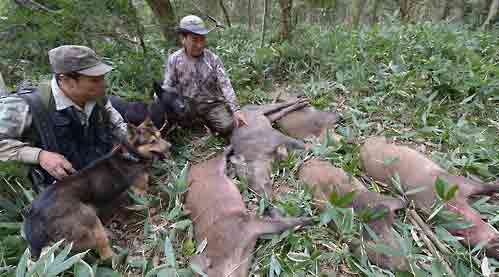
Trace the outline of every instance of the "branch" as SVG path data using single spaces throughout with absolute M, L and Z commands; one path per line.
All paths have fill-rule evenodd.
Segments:
M 197 10 L 197 11 L 211 20 L 216 24 L 216 27 L 225 28 L 225 26 L 216 19 L 205 12 L 198 7 L 194 1 L 195 0 L 191 0 L 191 1 L 193 5 Z
M 1 72 L 0 73 L 0 96 L 7 95 L 8 93 L 8 91 L 3 79 Z
M 117 32 L 99 32 L 95 33 L 92 33 L 96 36 L 98 36 L 109 37 L 118 40 L 123 40 L 132 44 L 136 45 L 140 45 L 140 40 L 139 42 L 131 38 L 126 34 L 121 33 Z
M 493 0 L 491 4 L 490 5 L 488 15 L 485 21 L 481 27 L 482 31 L 483 30 L 490 24 L 490 22 L 492 19 L 497 13 L 499 5 L 499 0 Z
M 44 11 L 50 13 L 58 13 L 62 11 L 60 10 L 53 10 L 33 0 L 14 0 L 14 2 L 21 6 L 22 6 L 31 10 L 37 11 L 39 10 Z
M 442 253 L 446 255 L 447 255 L 451 254 L 447 247 L 443 244 L 441 242 L 431 230 L 428 226 L 417 213 L 416 211 L 410 209 L 409 214 L 418 224 L 421 228 L 428 236 Z
M 421 236 L 425 244 L 433 255 L 434 256 L 441 261 L 444 268 L 447 272 L 448 276 L 455 277 L 454 273 L 450 267 L 447 259 L 440 254 L 435 247 L 432 242 L 428 237 L 431 237 L 432 239 L 438 247 L 445 255 L 449 254 L 447 249 L 441 245 L 441 243 L 437 240 L 435 235 L 423 221 L 419 216 L 414 210 L 409 210 L 409 219 L 413 225 L 417 227 L 421 232 Z

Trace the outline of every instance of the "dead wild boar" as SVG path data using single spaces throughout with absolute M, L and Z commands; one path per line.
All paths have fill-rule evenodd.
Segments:
M 153 159 L 157 156 L 163 156 L 169 147 L 169 143 L 162 139 L 159 132 L 150 120 L 146 121 L 138 127 L 129 126 L 127 139 L 114 147 L 112 151 L 75 174 L 67 177 L 50 186 L 39 195 L 32 203 L 25 215 L 24 230 L 33 255 L 38 258 L 43 247 L 62 239 L 73 243 L 73 250 L 78 251 L 89 249 L 96 249 L 103 260 L 110 259 L 113 255 L 104 227 L 97 215 L 96 208 L 103 206 L 116 200 L 131 186 L 146 187 L 148 180 L 148 169 Z
M 473 210 L 467 202 L 467 198 L 472 195 L 489 193 L 499 191 L 499 183 L 488 184 L 460 176 L 453 176 L 422 154 L 406 146 L 400 146 L 390 143 L 383 137 L 375 137 L 367 140 L 361 148 L 360 154 L 362 162 L 367 174 L 379 181 L 390 184 L 392 176 L 398 174 L 400 178 L 400 184 L 405 191 L 413 190 L 419 188 L 424 188 L 424 190 L 408 195 L 408 199 L 414 201 L 416 207 L 429 215 L 432 211 L 432 205 L 436 202 L 437 198 L 435 183 L 438 177 L 450 184 L 457 184 L 459 189 L 454 199 L 446 203 L 444 207 L 449 211 L 459 215 L 465 220 L 473 224 L 473 226 L 465 229 L 448 229 L 450 233 L 464 238 L 463 242 L 473 246 L 483 241 L 489 241 L 485 247 L 488 255 L 499 259 L 499 238 L 497 232 L 480 218 L 480 214 Z
M 394 270 L 406 271 L 408 266 L 407 261 L 405 257 L 384 255 L 376 252 L 369 247 L 377 243 L 382 243 L 394 249 L 399 249 L 399 245 L 393 232 L 395 232 L 392 227 L 395 217 L 395 211 L 404 207 L 405 203 L 401 200 L 374 192 L 369 191 L 362 183 L 352 176 L 349 176 L 340 168 L 335 167 L 328 161 L 313 158 L 303 164 L 298 173 L 299 179 L 311 188 L 315 205 L 319 208 L 323 210 L 331 194 L 335 191 L 340 197 L 350 192 L 355 191 L 351 205 L 355 212 L 359 212 L 367 209 L 374 212 L 384 213 L 384 217 L 372 219 L 368 224 L 378 237 L 375 241 L 366 231 L 363 235 L 364 239 L 367 243 L 367 253 L 370 260 L 374 263 L 382 267 Z
M 274 219 L 266 218 L 258 218 L 248 213 L 244 204 L 241 194 L 236 186 L 226 175 L 226 155 L 231 150 L 227 150 L 225 153 L 209 160 L 191 167 L 188 174 L 189 188 L 186 199 L 186 208 L 190 211 L 193 222 L 195 239 L 199 242 L 207 240 L 206 248 L 203 253 L 193 258 L 192 262 L 199 265 L 209 277 L 223 277 L 227 276 L 236 277 L 247 276 L 253 250 L 259 236 L 265 234 L 274 234 L 298 225 L 308 224 L 311 220 L 303 218 Z
M 234 150 L 234 154 L 231 158 L 231 162 L 235 165 L 237 175 L 242 178 L 246 178 L 250 187 L 261 196 L 266 195 L 269 199 L 272 194 L 272 183 L 271 178 L 272 162 L 277 158 L 282 158 L 287 155 L 286 148 L 306 148 L 303 142 L 287 136 L 272 127 L 272 122 L 293 111 L 302 108 L 308 104 L 305 100 L 296 100 L 283 103 L 263 105 L 262 106 L 250 105 L 243 107 L 242 110 L 248 121 L 248 125 L 234 130 L 231 137 L 231 143 Z

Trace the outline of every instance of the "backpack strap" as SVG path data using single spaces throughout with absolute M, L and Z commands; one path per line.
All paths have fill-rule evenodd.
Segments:
M 50 95 L 42 95 L 47 93 L 46 89 L 32 88 L 27 88 L 29 89 L 24 89 L 18 92 L 16 96 L 23 98 L 27 102 L 30 107 L 31 112 L 32 116 L 32 121 L 34 126 L 38 133 L 41 143 L 42 149 L 49 151 L 59 153 L 58 145 L 56 139 L 54 131 L 54 125 L 52 120 L 48 113 L 48 109 L 50 105 L 51 98 Z M 47 90 L 50 92 L 50 89 Z

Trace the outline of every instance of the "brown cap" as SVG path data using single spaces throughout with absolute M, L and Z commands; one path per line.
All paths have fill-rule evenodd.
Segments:
M 76 72 L 83 75 L 90 76 L 100 76 L 107 73 L 113 69 L 113 67 L 103 63 L 93 50 L 85 46 L 73 45 L 65 45 L 52 49 L 48 53 L 51 66 L 54 73 L 67 73 Z

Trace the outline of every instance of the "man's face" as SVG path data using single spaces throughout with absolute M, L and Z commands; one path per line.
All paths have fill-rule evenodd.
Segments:
M 206 37 L 202 35 L 193 34 L 191 33 L 187 33 L 184 37 L 182 42 L 188 56 L 197 57 L 201 55 L 202 54 L 205 47 L 206 41 Z
M 97 98 L 105 95 L 106 91 L 106 83 L 104 75 L 98 76 L 89 76 L 81 75 L 77 80 L 67 77 L 62 77 L 62 85 L 61 87 L 66 94 L 74 101 L 83 102 L 83 103 Z

